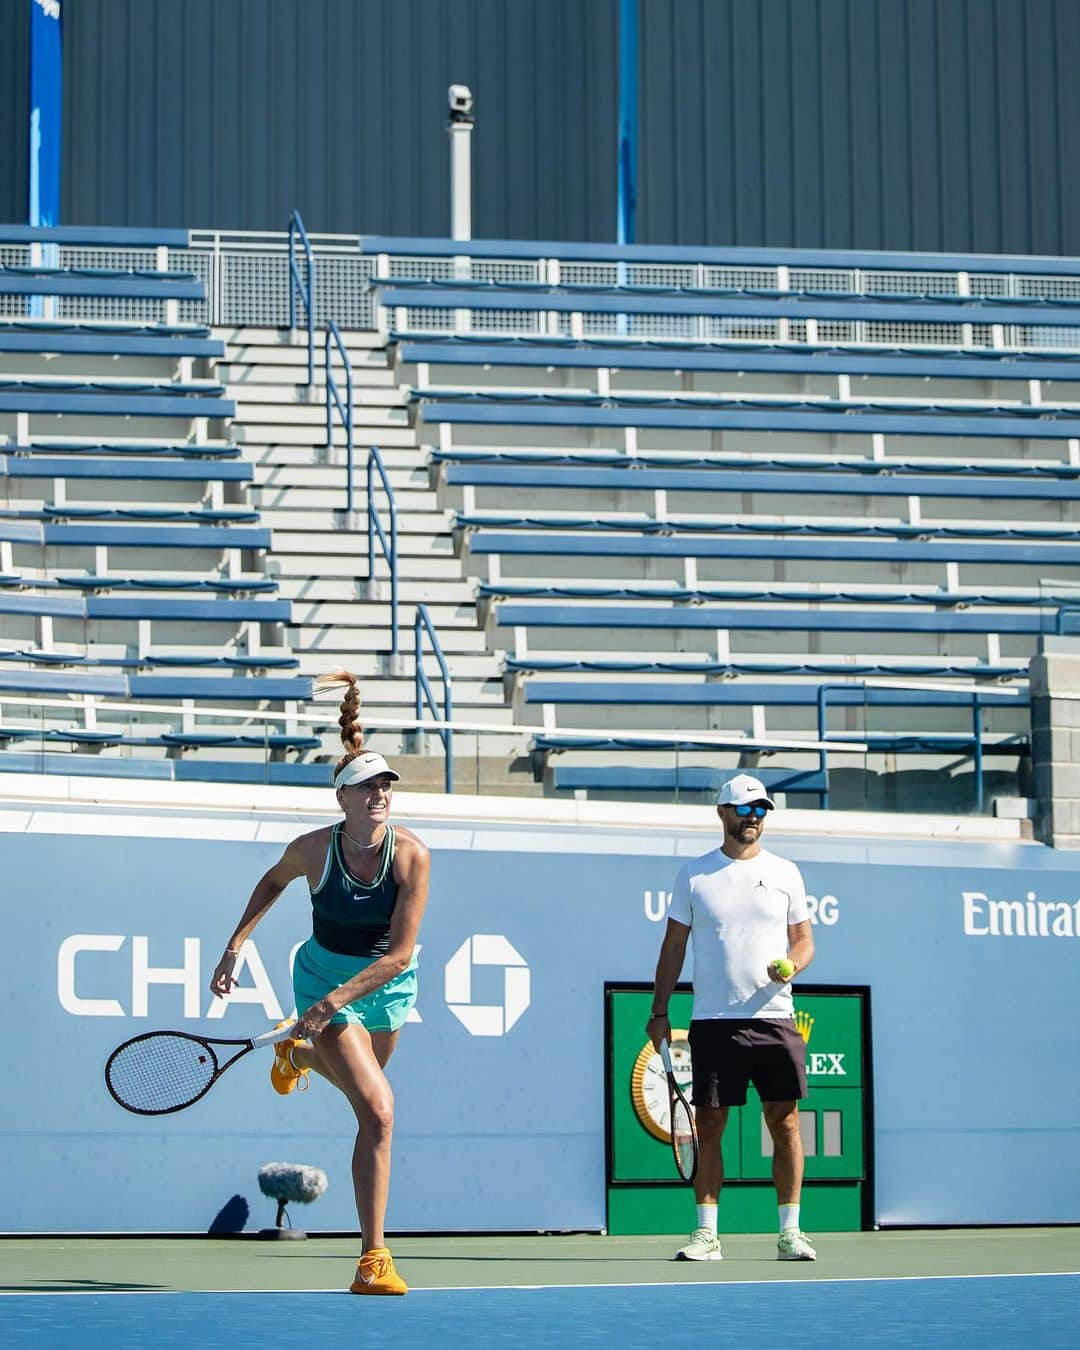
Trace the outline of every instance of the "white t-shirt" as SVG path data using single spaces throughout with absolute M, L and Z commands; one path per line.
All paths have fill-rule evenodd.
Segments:
M 693 955 L 694 1019 L 739 1018 L 792 1018 L 793 1004 L 790 985 L 769 981 L 766 971 L 769 963 L 788 954 L 788 926 L 808 919 L 805 887 L 797 865 L 764 850 L 747 860 L 733 860 L 718 848 L 683 866 L 676 880 L 667 917 L 691 928 Z

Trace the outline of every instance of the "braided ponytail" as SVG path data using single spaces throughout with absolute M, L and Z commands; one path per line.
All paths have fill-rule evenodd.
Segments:
M 346 691 L 341 701 L 339 721 L 341 739 L 346 752 L 334 767 L 334 776 L 364 750 L 363 729 L 360 717 L 360 697 L 356 676 L 341 667 L 315 679 L 313 692 L 321 692 L 346 685 Z

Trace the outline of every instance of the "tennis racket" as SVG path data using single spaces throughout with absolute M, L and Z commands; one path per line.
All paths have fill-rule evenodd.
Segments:
M 683 1180 L 691 1183 L 696 1175 L 699 1153 L 698 1139 L 692 1111 L 676 1079 L 667 1039 L 662 1039 L 659 1047 L 668 1086 L 670 1110 L 670 1135 L 676 1167 Z
M 183 1110 L 202 1098 L 227 1069 L 252 1050 L 287 1038 L 293 1029 L 292 1025 L 248 1039 L 225 1039 L 207 1038 L 183 1032 L 167 1031 L 145 1033 L 126 1041 L 112 1052 L 105 1065 L 105 1084 L 113 1099 L 126 1110 L 141 1115 L 161 1115 Z

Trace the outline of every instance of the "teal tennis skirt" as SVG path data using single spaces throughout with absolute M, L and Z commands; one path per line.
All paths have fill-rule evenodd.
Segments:
M 329 951 L 312 937 L 297 951 L 293 967 L 293 987 L 298 1016 L 378 959 L 346 955 Z M 370 1031 L 397 1031 L 404 1023 L 417 998 L 417 960 L 414 954 L 409 968 L 367 996 L 346 1005 L 330 1019 L 331 1024 L 360 1024 Z

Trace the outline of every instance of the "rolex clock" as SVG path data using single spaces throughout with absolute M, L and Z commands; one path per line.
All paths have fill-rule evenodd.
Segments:
M 659 1054 L 650 1041 L 646 1043 L 635 1060 L 630 1077 L 631 1097 L 635 1112 L 643 1127 L 656 1139 L 666 1143 L 670 1143 L 670 1110 L 666 1074 Z M 672 1028 L 670 1050 L 677 1083 L 689 1100 L 691 1093 L 691 1057 L 687 1030 Z

